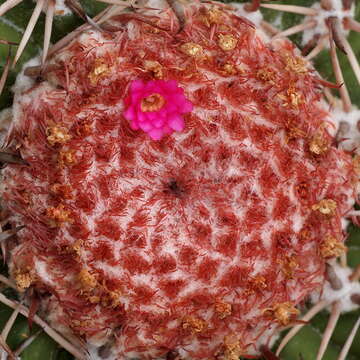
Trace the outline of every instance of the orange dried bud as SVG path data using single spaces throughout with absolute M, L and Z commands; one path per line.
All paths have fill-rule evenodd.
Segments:
M 290 101 L 289 102 L 292 107 L 296 108 L 302 103 L 303 103 L 302 95 L 297 92 L 295 88 L 291 87 L 287 90 L 287 94 Z
M 57 126 L 51 126 L 46 129 L 47 140 L 52 147 L 56 144 L 64 144 L 70 140 L 71 139 L 71 135 L 69 135 L 68 131 L 65 127 Z
M 287 129 L 287 141 L 288 141 L 292 139 L 303 138 L 305 137 L 306 133 L 300 129 L 296 127 L 291 127 Z
M 291 72 L 298 74 L 304 74 L 308 72 L 307 66 L 307 62 L 303 59 L 299 57 L 291 55 L 292 54 L 288 54 L 284 55 L 284 60 L 286 64 L 286 65 L 285 69 Z
M 330 146 L 329 141 L 324 135 L 325 135 L 323 131 L 322 130 L 318 132 L 312 137 L 312 138 L 309 143 L 309 150 L 316 155 L 320 155 L 326 153 L 329 149 Z
M 90 273 L 87 269 L 83 268 L 78 275 L 78 278 L 83 288 L 88 291 L 91 290 L 95 289 L 98 283 L 94 275 Z
M 202 12 L 203 15 L 200 18 L 201 21 L 208 27 L 209 27 L 213 24 L 220 24 L 223 20 L 223 12 L 218 8 L 215 6 L 208 10 L 203 9 Z
M 218 24 L 222 22 L 223 18 L 223 13 L 216 7 L 214 7 L 207 11 L 207 18 L 210 24 Z
M 262 276 L 260 274 L 249 280 L 249 284 L 250 291 L 248 292 L 252 293 L 256 290 L 263 290 L 267 288 L 266 279 Z
M 310 229 L 306 228 L 302 229 L 299 233 L 299 236 L 301 240 L 309 240 L 311 237 L 311 233 Z
M 100 297 L 98 296 L 91 296 L 86 299 L 88 299 L 90 303 L 95 304 L 99 303 L 100 301 Z
M 73 150 L 69 150 L 63 151 L 64 150 L 60 151 L 58 157 L 58 161 L 61 166 L 66 165 L 74 165 L 76 162 L 75 151 Z
M 235 66 L 229 63 L 226 63 L 223 67 L 223 71 L 228 75 L 233 75 L 237 74 L 238 71 Z
M 279 303 L 274 305 L 272 308 L 266 309 L 263 311 L 269 313 L 281 324 L 285 326 L 289 324 L 291 320 L 299 314 L 299 310 L 295 308 L 295 306 L 290 302 L 285 302 L 283 303 Z
M 108 293 L 104 296 L 102 297 L 101 302 L 103 306 L 115 308 L 121 305 L 120 296 L 121 296 L 121 292 L 119 291 L 108 291 Z
M 343 253 L 347 251 L 347 247 L 345 245 L 329 234 L 328 233 L 325 238 L 320 245 L 320 252 L 322 256 L 322 257 L 326 258 L 337 257 L 343 254 Z
M 205 321 L 196 317 L 188 316 L 189 317 L 185 317 L 182 323 L 182 328 L 186 330 L 188 330 L 193 334 L 199 333 L 206 329 L 207 325 Z
M 161 64 L 157 61 L 145 60 L 143 65 L 145 69 L 152 72 L 154 77 L 157 79 L 162 79 L 163 77 L 163 70 Z
M 335 201 L 331 199 L 324 199 L 313 205 L 312 208 L 313 211 L 319 211 L 321 214 L 331 216 L 335 215 L 337 205 L 336 201 Z
M 83 241 L 79 239 L 79 240 L 76 241 L 70 248 L 72 251 L 76 253 L 76 255 L 80 256 L 81 252 L 81 249 L 83 245 Z
M 89 73 L 88 78 L 89 78 L 92 85 L 96 85 L 99 79 L 104 76 L 109 72 L 109 68 L 107 64 L 105 64 L 103 59 L 97 59 L 96 58 L 95 63 L 93 70 Z
M 237 360 L 243 355 L 246 353 L 241 345 L 241 344 L 237 336 L 233 335 L 229 335 L 224 337 L 224 341 L 222 346 L 220 350 L 216 356 L 216 359 L 221 360 Z
M 354 170 L 358 176 L 359 174 L 360 176 L 360 156 L 358 155 L 357 155 L 352 159 Z
M 34 280 L 34 275 L 27 269 L 16 269 L 14 272 L 14 277 L 18 290 L 21 292 L 25 291 L 26 289 L 30 287 Z
M 282 272 L 285 276 L 285 277 L 289 279 L 293 279 L 293 277 L 295 270 L 298 266 L 298 263 L 295 256 L 286 256 L 285 260 L 283 260 L 280 262 L 282 265 L 282 269 L 281 267 Z
M 223 319 L 231 315 L 232 311 L 232 305 L 228 303 L 222 302 L 216 302 L 215 305 L 215 310 L 220 319 Z
M 56 207 L 51 207 L 47 209 L 46 210 L 46 215 L 50 220 L 50 226 L 55 227 L 60 226 L 64 223 L 67 222 L 71 222 L 72 220 L 70 216 L 71 212 L 67 210 L 65 210 L 64 205 L 61 204 Z
M 303 98 L 301 94 L 299 94 L 293 86 L 290 86 L 286 92 L 286 94 L 278 94 L 277 97 L 284 101 L 283 102 L 282 106 L 286 107 L 290 106 L 294 108 L 297 108 L 302 102 L 303 104 Z
M 263 69 L 258 70 L 256 74 L 256 77 L 264 82 L 268 82 L 272 84 L 274 84 L 274 81 L 276 77 L 275 74 L 275 72 L 266 68 L 261 68 Z
M 72 193 L 72 187 L 69 185 L 57 183 L 53 185 L 52 185 L 50 189 L 53 193 L 65 199 L 71 199 L 73 198 Z
M 202 55 L 203 53 L 203 48 L 199 45 L 195 43 L 190 42 L 182 44 L 180 48 L 183 53 L 190 56 L 194 57 L 198 57 Z
M 230 51 L 235 49 L 237 45 L 238 40 L 232 35 L 230 34 L 225 34 L 227 35 L 220 34 L 218 44 L 222 50 L 226 51 Z
M 71 320 L 70 327 L 76 331 L 79 335 L 84 335 L 86 332 L 85 328 L 86 329 L 90 328 L 90 327 L 94 326 L 94 325 L 91 320 L 88 319 L 84 320 L 77 320 L 73 319 L 75 320 Z

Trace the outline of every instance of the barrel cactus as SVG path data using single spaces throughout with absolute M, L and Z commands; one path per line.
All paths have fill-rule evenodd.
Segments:
M 5 357 L 31 359 L 95 358 L 110 359 L 230 359 L 262 357 L 266 359 L 355 359 L 360 355 L 355 338 L 359 324 L 360 273 L 358 224 L 359 130 L 359 94 L 360 70 L 357 59 L 360 50 L 358 8 L 351 0 L 224 3 L 201 1 L 47 1 L 25 2 L 9 0 L 0 4 L 3 62 L 1 83 L 3 108 L 12 101 L 10 88 L 17 73 L 12 109 L 4 109 L 1 116 L 3 133 L 0 240 L 3 260 L 0 325 L 2 329 L 0 344 Z M 18 14 L 31 15 L 28 25 Z

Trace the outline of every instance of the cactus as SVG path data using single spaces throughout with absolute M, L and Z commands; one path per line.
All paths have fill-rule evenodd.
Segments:
M 243 11 L 248 12 L 250 20 L 258 16 L 258 26 L 263 26 L 265 30 L 273 36 L 280 37 L 291 35 L 291 39 L 303 50 L 303 55 L 314 60 L 318 70 L 326 80 L 322 80 L 323 85 L 335 87 L 334 92 L 326 91 L 328 101 L 337 117 L 344 124 L 339 130 L 337 140 L 342 143 L 343 148 L 352 151 L 356 145 L 356 118 L 358 114 L 351 104 L 359 105 L 358 93 L 359 84 L 353 81 L 358 77 L 358 68 L 355 61 L 360 47 L 360 41 L 352 31 L 349 36 L 349 44 L 343 34 L 343 26 L 354 31 L 359 30 L 355 15 L 360 13 L 359 6 L 343 21 L 339 22 L 336 16 L 330 16 L 331 1 L 324 1 L 310 8 L 314 1 L 304 1 L 281 2 L 291 6 L 286 8 L 278 2 L 270 4 L 266 2 L 261 3 L 265 17 L 261 20 L 257 14 L 260 2 L 256 1 L 246 4 Z M 72 358 L 59 348 L 54 339 L 73 354 L 81 358 L 82 354 L 68 340 L 47 327 L 39 317 L 33 316 L 30 309 L 30 318 L 41 326 L 34 325 L 30 332 L 25 321 L 18 312 L 29 315 L 15 300 L 21 300 L 21 295 L 9 290 L 16 287 L 12 281 L 3 276 L 0 280 L 5 284 L 2 299 L 5 304 L 16 309 L 12 313 L 8 307 L 2 307 L 3 315 L 0 319 L 0 326 L 5 329 L 2 337 L 6 338 L 6 331 L 11 328 L 8 337 L 0 345 L 11 354 L 10 347 L 15 357 L 18 349 L 22 350 L 22 358 L 36 359 L 51 358 L 57 359 Z M 279 355 L 283 359 L 311 359 L 320 358 L 326 349 L 323 359 L 345 358 L 340 352 L 348 337 L 351 341 L 351 329 L 356 332 L 358 311 L 341 316 L 332 336 L 331 334 L 339 316 L 339 305 L 335 301 L 330 308 L 331 313 L 329 323 L 327 323 L 328 316 L 326 312 L 321 312 L 312 319 L 311 324 L 300 329 L 302 323 L 292 329 L 301 330 L 290 342 Z M 36 53 L 41 46 L 47 49 L 53 8 L 50 0 L 46 13 L 48 17 L 46 24 L 38 24 L 30 38 L 30 43 L 22 51 L 22 45 L 18 49 L 15 58 L 16 65 L 10 68 L 12 58 L 6 55 L 7 49 L 16 49 L 12 42 L 21 44 L 21 40 L 14 24 L 24 27 L 23 20 L 13 16 L 22 8 L 25 14 L 30 14 L 35 4 L 24 2 L 6 14 L 6 19 L 13 22 L 0 22 L 4 35 L 2 47 L 4 63 L 4 74 L 10 72 L 2 100 L 3 107 L 11 101 L 9 94 L 9 87 L 14 76 L 20 69 L 21 63 Z M 89 26 L 94 26 L 92 18 L 96 19 L 96 14 L 103 10 L 101 2 L 89 1 L 83 3 L 83 9 L 77 2 L 69 1 L 75 15 L 70 14 L 62 18 L 55 16 L 53 23 L 52 39 L 60 39 L 80 23 L 79 17 L 88 22 Z M 359 244 L 358 229 L 354 226 L 350 226 L 350 237 L 347 242 L 349 249 L 347 262 L 354 268 L 359 262 Z M 319 33 L 313 31 L 316 27 L 315 21 L 318 12 L 329 11 L 329 18 L 324 26 L 319 27 Z M 343 271 L 334 264 L 327 272 L 331 286 L 336 288 L 339 278 L 332 273 L 334 266 L 337 273 Z M 360 355 L 356 339 L 346 359 L 355 359 Z M 23 229 L 17 228 L 9 230 L 5 228 L 2 234 L 4 241 Z M 173 182 L 167 190 L 181 196 L 182 186 Z M 346 64 L 348 60 L 344 55 L 340 56 L 340 67 L 335 45 L 350 56 L 351 67 Z M 182 326 L 190 328 L 196 325 L 193 319 L 187 318 Z M 295 27 L 300 21 L 301 15 L 293 15 L 293 12 L 307 15 L 304 25 Z M 264 358 L 275 358 L 270 350 L 263 348 Z M 320 311 L 330 304 L 321 301 L 314 309 Z M 32 68 L 36 76 L 44 76 L 38 68 Z M 356 225 L 358 212 L 354 210 L 351 214 Z M 352 2 L 344 1 L 345 13 Z M 359 274 L 354 270 L 353 280 L 358 281 Z M 300 30 L 306 32 L 304 41 L 299 35 Z M 277 308 L 271 307 L 268 313 L 276 313 Z M 46 64 L 46 50 L 41 61 Z M 333 96 L 339 91 L 340 101 Z M 274 25 L 280 23 L 281 30 L 277 30 Z M 40 329 L 44 328 L 49 337 L 42 333 Z M 351 56 L 350 43 L 353 48 L 354 56 Z M 11 161 L 23 161 L 18 158 L 12 158 Z M 325 339 L 331 336 L 330 345 Z M 348 85 L 339 87 L 344 81 Z M 310 349 L 304 349 L 305 342 Z M 139 6 L 135 4 L 125 4 L 129 6 Z M 179 131 L 183 127 L 175 125 Z M 325 49 L 328 40 L 329 50 Z M 2 273 L 7 274 L 5 266 Z M 358 301 L 354 293 L 353 300 Z M 325 335 L 321 341 L 321 332 Z M 335 76 L 331 74 L 333 67 Z M 56 134 L 51 133 L 55 140 Z M 40 16 L 40 22 L 45 20 Z M 282 13 L 276 14 L 277 9 Z M 342 74 L 341 69 L 346 69 Z M 310 312 L 315 312 L 313 307 Z

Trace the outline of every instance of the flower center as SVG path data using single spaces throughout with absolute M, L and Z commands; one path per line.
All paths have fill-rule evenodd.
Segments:
M 157 111 L 161 109 L 164 105 L 165 104 L 165 100 L 163 96 L 157 93 L 154 93 L 142 99 L 141 104 L 141 110 L 144 112 L 148 112 Z

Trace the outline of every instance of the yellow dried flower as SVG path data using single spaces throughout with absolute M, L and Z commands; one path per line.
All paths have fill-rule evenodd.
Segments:
M 215 303 L 215 310 L 220 319 L 223 319 L 231 315 L 232 311 L 232 306 L 231 304 L 219 301 Z
M 325 258 L 338 257 L 340 256 L 347 251 L 347 247 L 345 245 L 329 234 L 325 236 L 325 238 L 320 245 L 320 251 L 321 255 Z
M 206 322 L 204 320 L 194 317 L 190 316 L 186 316 L 188 317 L 185 317 L 182 323 L 182 328 L 186 330 L 190 330 L 191 333 L 194 334 L 202 332 L 207 326 Z
M 71 139 L 71 135 L 69 135 L 68 131 L 65 127 L 57 126 L 51 126 L 46 129 L 47 140 L 52 147 L 56 144 L 63 144 L 70 140 Z
M 335 201 L 331 199 L 322 199 L 324 200 L 320 200 L 316 205 L 315 203 L 312 207 L 312 210 L 317 211 L 319 211 L 321 214 L 326 215 L 332 216 L 335 215 L 337 205 L 336 201 Z
M 199 45 L 195 43 L 191 42 L 189 42 L 181 45 L 181 51 L 185 54 L 194 57 L 198 57 L 202 55 L 203 53 L 203 48 Z
M 88 76 L 92 85 L 96 85 L 99 79 L 104 76 L 109 72 L 109 68 L 107 64 L 105 64 L 103 59 L 97 59 L 96 58 L 94 67 L 93 69 L 89 74 Z
M 225 34 L 227 35 L 220 34 L 218 43 L 221 49 L 225 51 L 230 51 L 235 49 L 237 45 L 238 40 L 232 35 L 230 34 Z
M 276 304 L 271 308 L 265 309 L 264 312 L 272 313 L 271 314 L 280 324 L 285 326 L 289 324 L 291 320 L 299 314 L 299 310 L 295 308 L 295 306 L 290 302 L 286 302 L 282 303 L 278 303 Z

